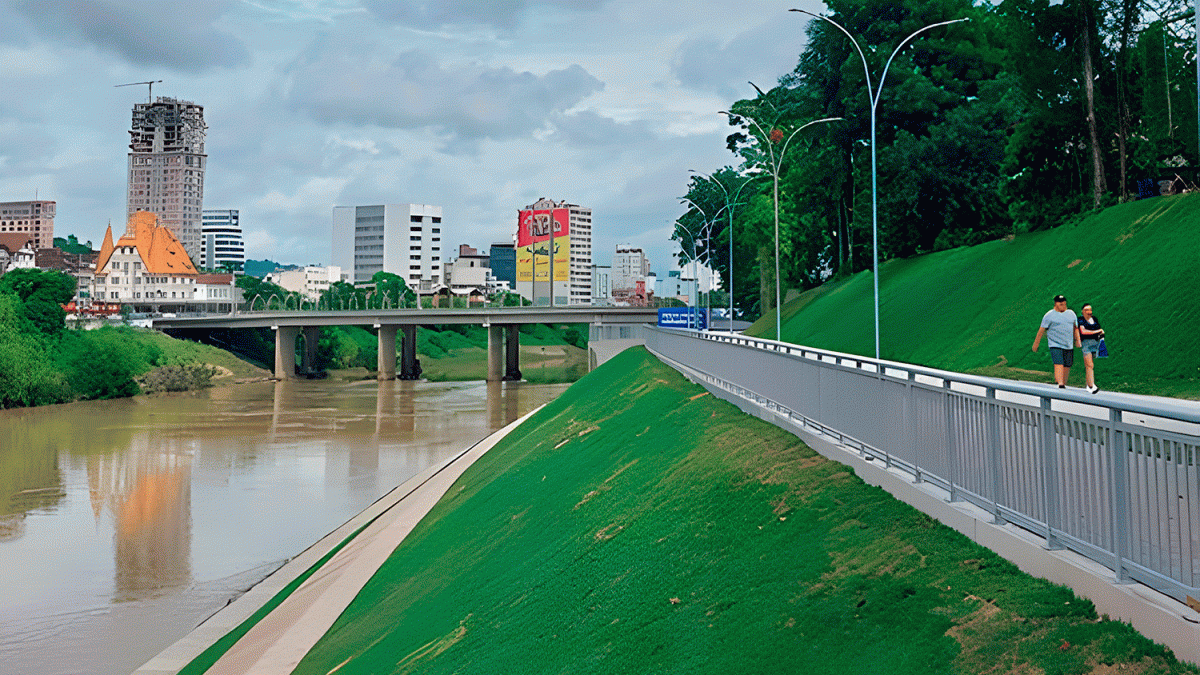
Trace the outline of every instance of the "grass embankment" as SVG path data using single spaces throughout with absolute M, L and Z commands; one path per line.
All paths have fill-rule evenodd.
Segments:
M 1036 354 L 1029 347 L 1055 294 L 1065 294 L 1073 311 L 1089 301 L 1105 329 L 1111 358 L 1097 360 L 1097 383 L 1103 389 L 1200 399 L 1200 334 L 1191 304 L 1200 279 L 1197 262 L 1200 257 L 1200 193 L 1144 200 L 1116 206 L 1053 230 L 886 263 L 880 275 L 880 344 L 883 358 L 957 371 L 1050 382 L 1052 369 L 1045 340 Z M 874 357 L 873 281 L 870 271 L 807 292 L 782 307 L 782 338 L 792 343 Z M 774 337 L 774 312 L 768 312 L 746 332 L 757 336 Z M 1085 375 L 1081 355 L 1078 351 L 1070 382 L 1081 387 Z
M 1196 672 L 1122 623 L 1104 620 L 1070 591 L 1020 573 L 1014 566 L 854 476 L 845 466 L 825 460 L 790 435 L 712 397 L 639 349 L 628 350 L 585 377 L 478 460 L 400 546 L 295 671 L 299 673 L 697 672 L 914 673 L 961 672 L 1049 673 L 1124 672 Z

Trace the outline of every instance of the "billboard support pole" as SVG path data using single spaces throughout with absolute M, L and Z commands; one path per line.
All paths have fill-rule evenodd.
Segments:
M 555 281 L 554 274 L 554 259 L 556 255 L 555 247 L 556 231 L 557 222 L 555 216 L 555 208 L 551 205 L 550 214 L 550 234 L 548 243 L 549 261 L 549 305 L 552 309 L 555 305 L 554 286 Z

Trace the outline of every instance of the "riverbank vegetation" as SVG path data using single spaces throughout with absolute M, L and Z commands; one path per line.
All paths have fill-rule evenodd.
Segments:
M 1021 573 L 1011 564 L 861 480 L 844 466 L 824 459 L 789 434 L 716 399 L 637 347 L 605 363 L 515 430 L 472 466 L 395 551 L 298 667 L 295 673 L 468 673 L 521 672 L 856 673 L 1039 672 L 1198 672 L 1123 624 L 1097 615 L 1091 603 L 1065 589 Z
M 68 329 L 62 305 L 72 298 L 75 280 L 60 272 L 24 269 L 11 271 L 0 277 L 0 408 L 26 407 L 79 400 L 117 398 L 152 391 L 174 391 L 209 386 L 214 377 L 257 377 L 265 374 L 226 352 L 212 347 L 175 340 L 158 332 L 127 327 L 106 327 L 93 330 Z
M 1030 348 L 1043 314 L 1051 308 L 1053 295 L 1062 293 L 1076 314 L 1086 301 L 1104 326 L 1110 358 L 1096 360 L 1096 378 L 1100 389 L 1200 399 L 1200 334 L 1191 329 L 1191 292 L 1200 285 L 1195 262 L 1200 253 L 1195 223 L 1200 219 L 1200 194 L 1184 194 L 1116 205 L 1056 229 L 889 262 L 880 270 L 880 343 L 883 358 L 957 371 L 1050 383 L 1052 370 L 1045 341 L 1037 354 Z M 874 357 L 873 278 L 865 271 L 805 292 L 782 307 L 782 333 L 784 341 Z M 747 333 L 767 337 L 775 336 L 774 312 L 763 316 Z M 1085 372 L 1078 356 L 1069 383 L 1082 387 Z

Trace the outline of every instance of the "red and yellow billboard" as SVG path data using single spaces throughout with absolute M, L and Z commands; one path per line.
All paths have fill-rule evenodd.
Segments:
M 569 281 L 570 263 L 569 210 L 564 208 L 519 211 L 516 260 L 516 281 L 548 282 L 551 265 L 549 251 L 553 249 L 554 257 L 553 264 L 555 281 Z

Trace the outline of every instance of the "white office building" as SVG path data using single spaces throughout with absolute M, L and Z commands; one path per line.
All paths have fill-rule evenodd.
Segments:
M 321 295 L 334 283 L 341 280 L 341 269 L 337 266 L 307 266 L 299 269 L 289 270 L 277 270 L 264 276 L 264 281 L 274 283 L 288 291 L 300 293 L 310 300 L 315 302 L 319 300 Z
M 635 288 L 638 282 L 645 282 L 650 272 L 650 262 L 642 249 L 623 244 L 617 246 L 614 254 L 612 268 L 612 288 L 622 290 Z
M 174 234 L 193 261 L 197 260 L 200 252 L 204 174 L 206 166 L 204 147 L 207 127 L 204 120 L 203 107 L 194 103 L 167 97 L 159 97 L 152 103 L 138 103 L 133 108 L 128 159 L 127 218 L 140 210 L 156 213 L 159 225 L 167 228 Z
M 613 270 L 612 266 L 600 265 L 593 264 L 592 269 L 592 305 L 604 306 L 611 305 L 613 292 L 612 274 Z
M 223 267 L 239 271 L 244 270 L 245 252 L 243 234 L 239 219 L 239 211 L 234 209 L 210 210 L 205 208 L 202 213 L 201 237 L 202 243 L 199 254 L 198 265 L 200 269 L 219 269 Z
M 442 207 L 422 204 L 389 204 L 365 206 L 338 206 L 333 209 L 331 264 L 340 268 L 351 283 L 367 283 L 379 270 L 401 276 L 411 288 L 426 292 L 443 283 L 441 265 Z

